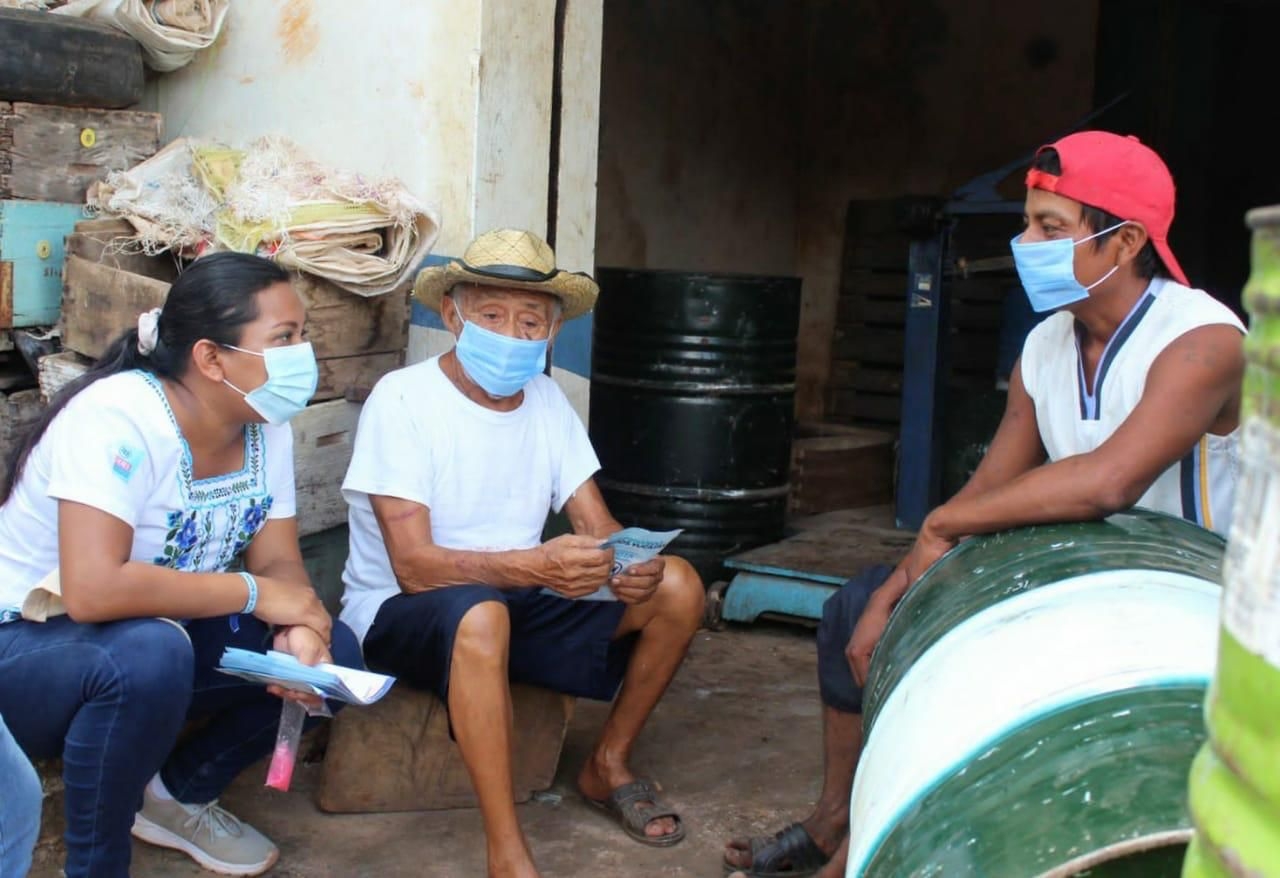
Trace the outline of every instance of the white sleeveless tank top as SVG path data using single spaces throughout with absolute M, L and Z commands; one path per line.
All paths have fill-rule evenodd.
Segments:
M 1092 394 L 1087 391 L 1075 320 L 1070 312 L 1058 312 L 1042 322 L 1028 335 L 1020 362 L 1024 386 L 1034 402 L 1040 436 L 1051 461 L 1090 452 L 1106 441 L 1139 404 L 1150 366 L 1169 344 L 1189 331 L 1205 325 L 1228 324 L 1244 333 L 1244 326 L 1231 310 L 1203 291 L 1183 286 L 1171 280 L 1156 278 L 1112 336 L 1099 361 Z M 1183 459 L 1161 474 L 1136 504 L 1181 517 L 1224 535 L 1228 533 L 1234 493 L 1239 473 L 1239 428 L 1224 437 L 1206 433 Z

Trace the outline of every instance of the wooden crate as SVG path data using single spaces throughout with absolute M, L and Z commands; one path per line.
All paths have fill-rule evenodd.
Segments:
M 824 421 L 896 430 L 900 421 L 907 291 L 907 254 L 911 240 L 902 229 L 899 201 L 855 201 L 849 205 L 836 323 L 833 329 L 831 357 Z M 944 378 L 949 388 L 985 387 L 994 384 L 1000 340 L 1003 299 L 1017 286 L 1008 256 L 1011 218 L 1003 216 L 982 216 L 962 218 L 952 231 L 944 273 L 950 313 L 947 329 L 948 373 Z
M 125 170 L 155 154 L 159 147 L 162 119 L 159 113 L 67 107 L 0 101 L 0 198 L 84 204 L 89 185 L 115 170 Z
M 48 326 L 58 321 L 62 285 L 61 279 L 64 263 L 64 239 L 84 216 L 83 205 L 19 200 L 0 200 L 0 330 L 18 327 Z
M 115 220 L 81 223 L 67 240 L 67 256 L 63 281 L 62 339 L 64 347 L 96 359 L 119 334 L 135 325 L 139 313 L 162 304 L 177 270 L 169 258 L 118 252 L 118 242 L 129 228 Z M 318 277 L 295 273 L 292 283 L 307 310 L 307 330 L 319 363 L 320 377 L 314 402 L 366 394 L 383 374 L 402 365 L 408 340 L 409 302 L 407 290 L 373 297 L 358 297 Z
M 91 360 L 73 351 L 63 351 L 58 353 L 42 357 L 38 360 L 37 379 L 41 398 L 47 404 L 66 385 L 88 371 L 92 365 Z
M 794 516 L 807 516 L 831 511 L 876 506 L 892 502 L 894 486 L 894 435 L 888 432 L 826 423 L 816 424 L 800 423 L 792 447 L 789 505 L 789 513 Z
M 450 737 L 446 707 L 435 696 L 397 683 L 385 697 L 368 708 L 349 707 L 333 720 L 318 800 L 319 807 L 328 812 L 359 813 L 445 809 L 475 807 L 476 798 L 456 744 Z M 552 785 L 574 703 L 571 697 L 528 685 L 511 685 L 514 719 L 513 766 L 515 802 L 523 802 Z
M 291 421 L 293 431 L 298 525 L 300 535 L 308 535 L 347 524 L 347 505 L 341 494 L 341 485 L 350 462 L 361 405 L 341 399 L 309 405 Z

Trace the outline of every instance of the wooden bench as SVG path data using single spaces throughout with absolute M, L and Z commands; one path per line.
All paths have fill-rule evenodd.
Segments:
M 384 699 L 367 708 L 349 707 L 333 720 L 318 799 L 319 808 L 331 812 L 379 812 L 429 810 L 475 807 L 476 799 L 456 743 L 450 738 L 446 708 L 435 696 L 397 683 Z M 521 802 L 552 785 L 575 699 L 535 686 L 512 684 L 515 737 L 513 749 L 514 801 Z

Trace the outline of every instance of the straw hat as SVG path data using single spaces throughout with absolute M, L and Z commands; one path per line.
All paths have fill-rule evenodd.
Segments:
M 511 229 L 497 229 L 481 235 L 468 246 L 461 259 L 423 269 L 415 279 L 414 294 L 423 305 L 440 311 L 442 298 L 455 284 L 464 283 L 513 289 L 541 291 L 556 296 L 562 303 L 563 319 L 568 320 L 590 311 L 598 296 L 598 286 L 588 275 L 557 270 L 553 250 L 546 242 L 531 232 Z

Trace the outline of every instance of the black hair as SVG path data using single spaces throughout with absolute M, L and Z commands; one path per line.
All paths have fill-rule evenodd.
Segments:
M 1149 238 L 1135 260 L 1135 268 L 1139 277 L 1146 279 L 1157 277 L 1169 277 L 1169 272 L 1157 254 Z M 1122 223 L 1124 219 L 1100 208 L 1082 203 L 1082 222 L 1090 232 L 1096 233 Z M 1056 149 L 1048 147 L 1038 153 L 1032 163 L 1032 168 L 1057 176 L 1062 174 L 1060 157 Z M 1119 229 L 1114 229 L 1093 239 L 1092 244 L 1095 250 L 1105 244 Z
M 9 461 L 0 504 L 8 500 L 32 451 L 53 420 L 79 392 L 101 379 L 129 370 L 141 369 L 165 378 L 181 378 L 189 367 L 192 348 L 198 341 L 207 339 L 221 345 L 237 345 L 241 340 L 242 328 L 260 315 L 256 295 L 273 284 L 290 281 L 288 273 L 276 264 L 258 256 L 234 252 L 219 252 L 200 258 L 185 269 L 168 291 L 157 325 L 158 339 L 154 350 L 148 354 L 139 352 L 137 327 L 131 328 L 116 338 L 88 371 L 62 388 L 31 428 Z

